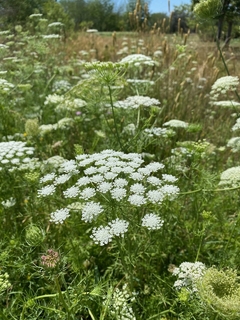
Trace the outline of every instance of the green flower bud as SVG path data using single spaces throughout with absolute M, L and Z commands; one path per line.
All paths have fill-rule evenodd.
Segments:
M 199 0 L 201 1 L 194 6 L 194 11 L 197 16 L 202 19 L 209 19 L 217 17 L 221 12 L 222 10 L 222 1 L 220 0 Z
M 26 233 L 25 238 L 28 245 L 33 246 L 37 246 L 41 244 L 44 241 L 45 237 L 44 231 L 39 227 L 35 225 L 31 224 L 33 225 L 29 225 L 26 229 Z

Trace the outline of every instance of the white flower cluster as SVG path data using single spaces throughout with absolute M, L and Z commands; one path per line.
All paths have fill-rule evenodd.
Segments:
M 1 202 L 1 204 L 2 204 L 4 208 L 9 208 L 15 205 L 16 203 L 16 199 L 12 197 L 6 200 Z
M 211 95 L 213 99 L 217 99 L 220 94 L 225 94 L 229 91 L 235 91 L 237 88 L 239 84 L 239 78 L 236 76 L 226 76 L 218 79 L 215 82 L 212 86 L 210 94 Z
M 178 291 L 179 290 L 184 287 L 191 292 L 197 292 L 196 283 L 203 275 L 206 270 L 206 266 L 201 262 L 197 262 L 193 263 L 189 262 L 182 262 L 179 267 L 174 269 L 173 271 L 173 275 L 177 276 L 178 280 L 174 282 L 174 289 L 175 287 Z
M 136 109 L 140 107 L 141 106 L 147 107 L 156 106 L 160 104 L 160 103 L 157 99 L 148 97 L 146 96 L 131 96 L 126 99 L 122 101 L 118 101 L 114 103 L 114 106 L 118 108 L 129 109 Z
M 74 125 L 74 119 L 65 117 L 65 118 L 60 119 L 57 123 L 53 124 L 44 124 L 40 126 L 39 127 L 38 129 L 41 136 L 45 136 L 44 135 L 49 133 L 58 129 L 65 129 L 70 127 Z
M 120 60 L 120 63 L 127 64 L 125 63 L 132 64 L 135 66 L 138 66 L 142 64 L 145 65 L 154 66 L 155 62 L 153 61 L 151 57 L 141 54 L 132 54 L 130 55 L 129 55 Z
M 226 108 L 235 108 L 233 109 L 240 107 L 240 103 L 235 101 L 229 100 L 226 100 L 222 101 L 212 101 L 211 104 L 215 106 L 218 106 Z
M 46 184 L 38 192 L 38 196 L 43 197 L 54 194 L 59 187 L 65 191 L 62 192 L 63 198 L 67 199 L 68 205 L 68 209 L 71 200 L 75 202 L 80 200 L 83 204 L 81 209 L 82 213 L 82 220 L 86 222 L 91 222 L 97 218 L 104 210 L 108 203 L 113 201 L 119 204 L 121 202 L 126 205 L 131 205 L 137 207 L 148 204 L 150 206 L 161 205 L 165 199 L 173 200 L 179 192 L 179 188 L 172 184 L 176 182 L 177 178 L 168 174 L 162 174 L 160 178 L 153 175 L 158 171 L 164 168 L 164 164 L 157 162 L 152 162 L 143 166 L 144 161 L 140 154 L 134 153 L 127 154 L 111 150 L 104 150 L 104 151 L 90 155 L 85 154 L 77 155 L 75 160 L 69 160 L 62 162 L 57 173 L 48 174 L 40 179 L 40 182 Z M 106 227 L 95 228 L 93 234 L 93 238 L 96 243 L 104 244 L 109 242 L 113 235 L 123 235 L 127 230 L 128 222 L 118 218 L 109 223 Z M 158 216 L 152 213 L 145 216 L 141 224 L 149 229 L 158 229 L 162 226 L 163 222 Z M 52 214 L 52 221 L 62 223 L 64 215 L 58 211 Z M 64 190 L 62 184 L 68 183 L 68 188 Z M 74 181 L 70 187 L 70 181 Z M 68 210 L 65 215 L 68 216 Z
M 129 224 L 130 223 L 126 221 L 118 218 L 108 223 L 110 224 L 106 225 L 108 226 L 101 226 L 98 228 L 93 228 L 92 234 L 90 237 L 93 239 L 94 243 L 99 244 L 102 246 L 110 242 L 114 236 L 121 236 L 123 237 L 126 232 L 127 232 Z
M 232 149 L 230 150 L 234 153 L 240 151 L 240 137 L 233 137 L 228 141 L 227 146 L 228 147 Z
M 51 27 L 49 28 L 54 27 L 60 27 L 64 26 L 64 24 L 60 22 L 55 22 L 48 24 L 48 27 Z
M 164 220 L 163 221 L 160 217 L 153 213 L 149 213 L 151 214 L 146 214 L 142 220 L 142 226 L 144 226 L 148 228 L 146 229 L 153 230 L 157 230 L 161 228 L 163 226 Z
M 36 13 L 35 14 L 31 14 L 29 17 L 30 19 L 34 18 L 38 18 L 42 17 L 42 14 Z
M 114 319 L 123 320 L 136 320 L 133 310 L 131 306 L 131 305 L 135 300 L 136 292 L 130 293 L 129 294 L 129 290 L 127 284 L 124 284 L 121 290 L 118 288 L 115 289 L 111 295 L 111 296 L 108 295 L 103 303 L 108 306 L 110 314 Z
M 173 135 L 173 131 L 171 129 L 155 127 L 151 127 L 153 128 L 148 128 L 144 129 L 144 133 L 149 137 L 153 137 L 155 136 L 160 137 L 160 136 L 165 138 Z
M 14 86 L 13 84 L 8 82 L 7 80 L 0 78 L 0 89 L 6 92 L 10 90 L 10 89 L 15 87 Z
M 87 106 L 87 102 L 81 99 L 75 98 L 77 99 L 69 100 L 65 100 L 60 102 L 55 109 L 56 112 L 65 111 L 76 111 L 86 106 Z
M 235 125 L 232 127 L 232 131 L 236 131 L 240 129 L 240 119 L 239 117 L 236 121 Z
M 49 105 L 54 104 L 52 105 L 58 104 L 64 101 L 64 97 L 60 95 L 55 94 L 51 94 L 47 96 L 45 100 L 44 105 Z
M 60 80 L 55 82 L 54 83 L 52 89 L 53 92 L 57 94 L 61 94 L 65 93 L 71 88 L 71 84 L 68 81 L 64 80 Z M 57 35 L 58 37 L 60 36 L 58 35 Z
M 238 167 L 233 167 L 229 168 L 221 173 L 219 185 L 221 186 L 225 186 L 238 187 L 240 186 L 240 166 L 236 166 Z
M 164 123 L 163 126 L 167 126 L 175 128 L 186 128 L 188 127 L 188 123 L 185 122 L 180 120 L 174 119 L 173 119 L 169 121 Z
M 8 142 L 1 142 L 0 145 L 0 169 L 1 171 L 4 167 L 8 167 L 11 170 L 13 170 L 20 166 L 21 164 L 25 164 L 30 162 L 31 160 L 29 156 L 33 155 L 34 151 L 34 147 L 26 147 L 26 142 L 16 141 L 10 141 Z
M 50 34 L 48 35 L 44 35 L 42 36 L 44 40 L 45 39 L 59 39 L 60 37 L 60 35 L 58 34 Z

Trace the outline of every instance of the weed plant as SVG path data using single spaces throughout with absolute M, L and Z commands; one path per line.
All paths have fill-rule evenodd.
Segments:
M 239 205 L 240 170 L 239 155 L 239 81 L 237 53 L 230 47 L 221 56 L 210 43 L 201 44 L 197 35 L 167 35 L 158 31 L 147 34 L 131 33 L 128 37 L 115 33 L 113 38 L 94 33 L 74 34 L 65 39 L 60 24 L 53 24 L 55 34 L 50 34 L 46 24 L 38 15 L 32 15 L 29 21 L 29 30 L 22 30 L 19 25 L 13 30 L 0 30 L 0 95 L 0 214 L 1 218 L 0 257 L 0 319 L 72 319 L 113 320 L 133 319 L 142 320 L 239 319 Z

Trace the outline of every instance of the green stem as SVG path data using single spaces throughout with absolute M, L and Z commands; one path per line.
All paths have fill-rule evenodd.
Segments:
M 110 101 L 111 108 L 113 117 L 115 130 L 116 132 L 117 140 L 119 144 L 121 151 L 122 151 L 123 147 L 122 149 L 122 145 L 120 139 L 119 133 L 118 131 L 116 118 L 114 108 L 112 95 L 112 91 L 110 86 L 108 86 Z

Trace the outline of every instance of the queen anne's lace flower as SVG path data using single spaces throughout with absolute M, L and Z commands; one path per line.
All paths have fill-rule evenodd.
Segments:
M 105 227 L 101 226 L 101 227 L 93 229 L 92 234 L 90 237 L 93 239 L 94 243 L 99 244 L 102 246 L 110 242 L 111 241 L 113 236 L 111 232 L 111 228 L 108 226 Z
M 220 180 L 219 185 L 222 186 L 229 186 L 236 187 L 240 186 L 240 166 L 236 166 L 238 167 L 233 167 L 229 168 L 223 172 L 222 173 L 220 177 Z
M 114 236 L 124 236 L 124 235 L 127 231 L 128 230 L 129 222 L 125 221 L 126 220 L 122 220 L 118 218 L 109 223 L 110 231 L 110 233 Z
M 110 190 L 110 192 L 112 196 L 112 198 L 118 201 L 122 200 L 126 195 L 126 189 L 122 188 L 114 188 Z
M 0 145 L 0 169 L 1 171 L 3 167 L 12 169 L 13 170 L 20 166 L 22 163 L 26 163 L 30 161 L 30 159 L 27 155 L 31 155 L 35 152 L 33 147 L 26 147 L 26 142 L 16 141 L 10 141 L 8 142 L 1 142 Z
M 157 230 L 161 228 L 163 226 L 164 220 L 163 221 L 160 217 L 153 213 L 150 213 L 145 215 L 142 220 L 142 226 L 146 227 L 150 230 Z
M 64 160 L 59 163 L 58 167 L 54 167 L 54 172 L 46 175 L 40 180 L 49 184 L 38 191 L 38 196 L 45 197 L 54 193 L 58 189 L 63 197 L 67 199 L 66 210 L 73 210 L 82 212 L 82 220 L 86 222 L 91 222 L 94 220 L 99 220 L 98 216 L 105 210 L 102 208 L 106 207 L 107 221 L 111 219 L 112 208 L 109 212 L 109 205 L 115 206 L 114 200 L 119 202 L 114 210 L 117 219 L 106 228 L 95 229 L 94 238 L 99 243 L 105 243 L 111 240 L 113 234 L 108 235 L 113 226 L 116 234 L 121 234 L 121 231 L 117 232 L 116 228 L 127 230 L 129 222 L 124 220 L 120 219 L 126 207 L 132 206 L 139 207 L 148 204 L 160 205 L 166 199 L 171 200 L 179 191 L 178 187 L 171 184 L 177 180 L 174 176 L 166 174 L 161 175 L 159 172 L 157 178 L 154 173 L 164 168 L 164 165 L 158 162 L 152 162 L 145 166 L 142 155 L 135 153 L 131 153 L 127 154 L 120 151 L 106 150 L 90 155 L 78 155 L 75 160 Z M 151 218 L 155 221 L 156 226 L 160 227 L 160 220 L 153 215 L 146 216 L 145 222 Z M 64 209 L 52 215 L 52 221 L 57 221 L 58 217 Z M 106 241 L 100 241 L 98 237 L 104 233 L 106 236 Z M 71 208 L 71 200 L 73 205 L 77 202 L 77 210 Z M 67 182 L 67 187 L 63 188 L 64 182 Z M 52 180 L 52 186 L 48 183 Z
M 82 209 L 82 220 L 84 220 L 86 222 L 90 222 L 101 213 L 103 212 L 103 208 L 100 203 L 96 203 L 92 201 L 85 204 Z
M 126 99 L 122 101 L 119 101 L 113 104 L 116 108 L 131 109 L 136 109 L 140 107 L 141 106 L 147 107 L 156 106 L 160 104 L 160 103 L 157 99 L 148 97 L 146 96 L 131 96 Z
M 182 262 L 179 267 L 174 269 L 173 271 L 173 275 L 177 276 L 178 280 L 174 282 L 174 287 L 178 290 L 184 287 L 190 291 L 191 292 L 196 292 L 197 290 L 196 286 L 196 282 L 201 278 L 206 270 L 206 269 L 205 265 L 201 262 L 189 263 L 191 262 Z
M 73 198 L 78 196 L 79 192 L 80 191 L 78 187 L 74 186 L 71 187 L 67 189 L 68 190 L 63 191 L 63 193 L 66 199 L 67 198 Z
M 216 80 L 212 87 L 210 94 L 211 95 L 213 99 L 218 97 L 219 94 L 222 93 L 224 94 L 229 91 L 235 91 L 237 88 L 239 84 L 239 78 L 236 76 L 224 76 L 226 77 L 222 77 Z
M 163 126 L 167 126 L 175 128 L 186 128 L 188 127 L 188 123 L 185 122 L 180 120 L 173 119 L 163 124 Z
M 43 189 L 38 190 L 38 196 L 40 196 L 44 197 L 50 195 L 51 195 L 55 192 L 56 188 L 54 185 L 48 185 L 42 188 Z
M 137 194 L 132 194 L 134 195 L 130 195 L 128 199 L 128 200 L 131 204 L 136 206 L 140 206 L 146 203 L 146 198 L 145 200 L 144 196 Z
M 69 211 L 71 211 L 67 208 L 63 208 L 61 209 L 54 211 L 56 212 L 51 213 L 51 217 L 50 221 L 56 223 L 56 224 L 58 223 L 62 224 L 65 220 L 68 216 L 69 218 Z
M 147 192 L 147 196 L 150 202 L 153 203 L 162 203 L 162 202 L 164 199 L 164 195 L 162 191 L 160 190 L 150 190 Z

